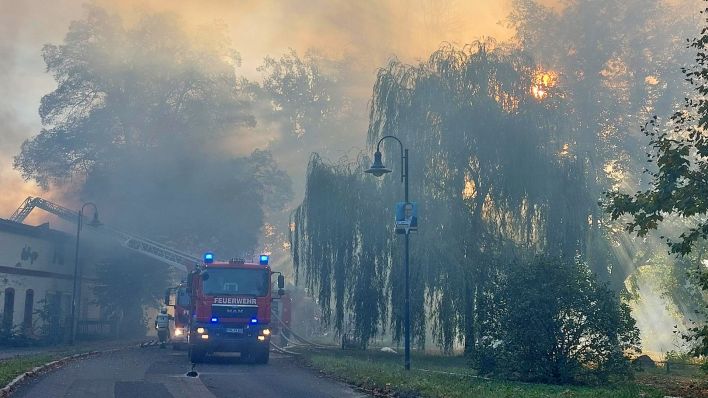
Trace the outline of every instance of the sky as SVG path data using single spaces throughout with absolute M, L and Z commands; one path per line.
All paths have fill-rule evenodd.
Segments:
M 119 14 L 128 22 L 145 12 L 175 12 L 191 25 L 221 23 L 227 26 L 234 47 L 241 53 L 242 61 L 241 74 L 250 79 L 258 80 L 256 68 L 268 54 L 277 57 L 293 48 L 301 54 L 308 50 L 315 50 L 331 58 L 349 58 L 357 62 L 365 75 L 360 86 L 354 88 L 363 99 L 370 94 L 377 69 L 394 56 L 409 63 L 424 58 L 444 42 L 463 44 L 485 37 L 494 37 L 499 41 L 509 39 L 512 33 L 503 21 L 510 10 L 510 0 L 384 0 L 312 0 L 305 2 L 298 0 L 172 0 L 120 1 L 98 0 L 92 2 Z M 41 57 L 41 49 L 44 44 L 61 42 L 71 22 L 85 16 L 84 1 L 76 0 L 0 0 L 0 186 L 4 189 L 0 199 L 0 218 L 8 217 L 27 195 L 57 198 L 62 194 L 55 192 L 42 192 L 33 182 L 25 182 L 12 165 L 12 159 L 19 151 L 21 143 L 37 133 L 41 127 L 38 110 L 41 97 L 54 89 L 55 85 Z M 235 148 L 236 152 L 249 152 L 256 148 Z

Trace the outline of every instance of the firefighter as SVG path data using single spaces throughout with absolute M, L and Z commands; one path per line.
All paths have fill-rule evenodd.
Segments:
M 156 316 L 155 325 L 160 343 L 160 347 L 163 348 L 165 347 L 165 343 L 169 335 L 169 325 L 170 317 L 167 313 L 167 307 L 162 307 L 159 314 Z

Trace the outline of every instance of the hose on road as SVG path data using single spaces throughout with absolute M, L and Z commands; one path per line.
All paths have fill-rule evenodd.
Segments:
M 296 333 L 283 322 L 276 314 L 272 314 L 276 319 L 279 323 L 280 327 L 298 340 L 307 345 L 317 348 L 323 348 L 321 349 L 337 347 L 332 345 L 324 345 L 315 343 L 308 340 L 304 338 Z M 291 341 L 285 335 L 286 340 Z

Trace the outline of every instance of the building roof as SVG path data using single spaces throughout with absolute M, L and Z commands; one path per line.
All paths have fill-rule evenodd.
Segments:
M 48 223 L 45 223 L 38 226 L 34 226 L 0 218 L 0 232 L 6 232 L 14 234 L 18 234 L 62 243 L 70 239 L 70 235 L 64 232 L 56 230 L 50 228 Z

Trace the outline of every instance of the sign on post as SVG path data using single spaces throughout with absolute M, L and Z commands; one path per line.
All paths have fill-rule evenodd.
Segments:
M 417 223 L 417 204 L 414 202 L 399 202 L 396 206 L 395 230 L 397 234 L 406 234 L 417 231 L 418 226 Z

